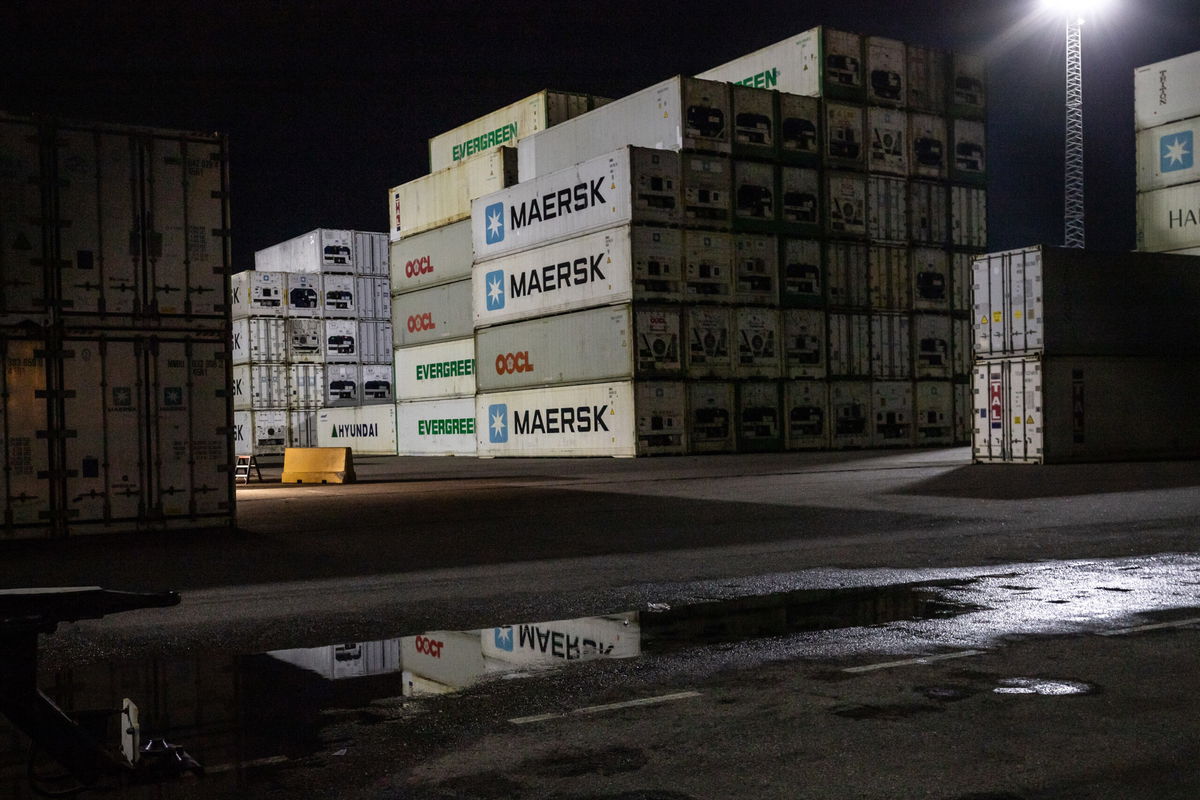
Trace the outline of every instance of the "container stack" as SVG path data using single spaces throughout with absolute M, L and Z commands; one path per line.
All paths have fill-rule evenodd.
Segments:
M 394 452 L 394 423 L 391 419 L 392 387 L 390 302 L 387 272 L 386 234 L 344 230 L 318 229 L 255 253 L 256 269 L 233 275 L 233 364 L 232 391 L 235 421 L 235 445 L 242 454 L 281 454 L 285 447 L 352 446 L 356 452 Z
M 1195 158 L 1196 144 L 1200 139 L 1200 52 L 1196 52 L 1136 69 L 1134 73 L 1137 165 L 1137 248 L 1142 251 L 1200 255 L 1200 165 Z
M 0 115 L 0 346 L 5 364 L 0 406 L 4 466 L 3 538 L 60 537 L 85 533 L 232 526 L 234 517 L 228 346 L 229 219 L 227 145 L 223 136 Z

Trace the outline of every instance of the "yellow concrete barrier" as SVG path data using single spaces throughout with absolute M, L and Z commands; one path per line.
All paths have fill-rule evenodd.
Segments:
M 351 447 L 329 447 L 299 448 L 287 447 L 285 453 L 281 483 L 311 483 L 334 484 L 353 483 L 356 478 L 354 470 Z

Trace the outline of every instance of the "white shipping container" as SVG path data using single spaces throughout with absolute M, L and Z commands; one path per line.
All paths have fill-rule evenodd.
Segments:
M 737 160 L 733 164 L 732 194 L 734 218 L 740 223 L 751 225 L 769 226 L 775 222 L 777 216 L 776 171 L 774 165 L 757 162 Z
M 949 151 L 946 118 L 929 114 L 912 113 L 909 117 L 909 158 L 910 172 L 913 177 L 943 180 L 948 176 L 946 155 Z
M 942 115 L 945 111 L 946 85 L 946 56 L 942 51 L 909 44 L 906 51 L 908 105 L 911 110 L 928 112 L 933 114 Z
M 356 267 L 356 274 L 367 276 L 388 277 L 389 244 L 388 234 L 384 232 L 374 232 L 354 231 L 354 248 Z
M 283 409 L 288 406 L 287 385 L 287 366 L 283 364 L 244 364 L 232 366 L 231 391 L 234 410 Z
M 830 445 L 829 385 L 824 381 L 804 380 L 784 381 L 784 399 L 783 412 L 785 427 L 785 448 L 791 450 L 814 449 L 827 449 Z
M 784 334 L 783 361 L 784 378 L 822 379 L 826 377 L 826 314 L 823 310 L 807 309 L 791 309 L 782 311 Z
M 904 177 L 909 174 L 908 146 L 909 122 L 907 113 L 897 109 L 873 107 L 868 108 L 867 119 L 867 128 L 869 145 L 868 154 L 868 168 L 870 172 Z
M 355 455 L 393 455 L 397 454 L 396 407 L 390 404 L 347 408 L 328 408 L 319 410 L 317 424 L 319 447 L 350 447 Z
M 828 316 L 828 331 L 829 353 L 828 368 L 830 376 L 839 377 L 868 377 L 871 373 L 871 347 L 870 343 L 871 319 L 867 314 L 830 312 Z
M 828 173 L 826 179 L 828 211 L 826 225 L 826 233 L 837 236 L 865 237 L 867 233 L 866 215 L 867 197 L 866 182 L 862 176 L 840 173 Z
M 737 442 L 739 452 L 757 452 L 783 449 L 785 426 L 781 402 L 781 387 L 778 381 L 751 381 L 737 384 Z
M 476 405 L 474 396 L 404 402 L 396 405 L 396 426 L 399 456 L 476 456 L 478 444 L 475 413 Z
M 288 410 L 287 415 L 287 447 L 318 447 L 317 438 L 317 419 L 318 413 L 315 409 Z
M 955 180 L 974 182 L 981 182 L 985 179 L 987 171 L 986 158 L 986 129 L 984 123 L 972 120 L 954 119 L 951 124 L 951 136 L 954 158 L 950 165 L 951 177 Z
M 950 255 L 945 250 L 929 248 L 913 248 L 911 252 L 912 292 L 912 305 L 915 310 L 926 311 L 951 311 L 951 294 L 952 288 Z M 969 298 L 969 272 L 962 277 L 967 286 L 965 291 Z
M 637 456 L 637 423 L 634 383 L 618 382 L 538 388 L 476 395 L 476 427 L 479 456 Z
M 325 331 L 325 321 L 319 318 L 290 318 L 286 320 L 287 350 L 285 361 L 296 363 L 321 363 L 325 361 L 326 344 Z
M 688 394 L 688 416 L 687 437 L 690 453 L 733 452 L 736 448 L 737 442 L 734 422 L 736 411 L 735 384 L 726 382 L 689 381 L 686 385 Z
M 715 81 L 721 81 L 818 98 L 821 94 L 821 28 L 813 28 L 699 74 L 698 77 Z
M 687 344 L 685 370 L 688 378 L 713 378 L 728 379 L 733 377 L 734 364 L 731 346 L 734 334 L 734 323 L 732 309 L 708 306 L 689 306 L 684 308 L 684 321 Z
M 914 384 L 914 418 L 915 444 L 919 446 L 952 445 L 957 441 L 955 437 L 954 396 L 955 385 L 947 381 L 919 381 Z
M 1137 165 L 1137 191 L 1143 192 L 1200 181 L 1200 165 L 1195 158 L 1196 142 L 1200 140 L 1200 116 L 1138 132 L 1136 139 Z
M 914 394 L 913 383 L 906 381 L 874 381 L 872 385 L 872 436 L 871 447 L 911 447 L 915 440 L 914 417 Z
M 734 374 L 736 378 L 779 378 L 782 374 L 781 342 L 782 338 L 782 321 L 780 310 L 755 307 L 740 307 L 735 309 L 736 341 L 736 352 Z
M 824 160 L 827 166 L 845 167 L 855 169 L 862 169 L 866 166 L 867 136 L 865 109 L 861 106 L 838 103 L 826 103 L 825 108 L 824 128 L 825 140 Z
M 909 183 L 910 240 L 914 243 L 944 247 L 948 240 L 948 217 L 947 210 L 948 194 L 945 185 L 914 180 Z
M 285 285 L 285 317 L 322 317 L 323 309 L 321 274 L 316 272 L 303 273 L 283 273 Z
M 360 319 L 357 323 L 358 334 L 357 343 L 361 363 L 375 365 L 390 365 L 393 360 L 392 323 L 382 320 Z
M 741 303 L 756 303 L 774 305 L 779 304 L 779 243 L 775 236 L 748 234 L 736 234 L 733 238 L 734 254 L 734 288 L 733 301 Z
M 314 409 L 322 406 L 325 395 L 325 368 L 323 364 L 316 363 L 306 364 L 288 364 L 288 399 L 287 408 L 291 410 L 304 409 Z
M 288 410 L 241 410 L 234 412 L 233 437 L 236 455 L 282 455 L 287 446 L 298 446 L 289 444 Z
M 355 269 L 354 232 L 347 230 L 317 229 L 302 235 L 255 252 L 255 269 L 262 271 L 297 272 L 319 273 L 324 272 L 353 273 Z
M 788 238 L 784 240 L 781 258 L 782 290 L 781 301 L 784 306 L 817 306 L 824 302 L 825 294 L 821 243 L 817 240 Z
M 726 158 L 709 154 L 685 153 L 679 155 L 682 199 L 681 223 L 690 226 L 727 229 L 731 226 L 734 204 L 734 185 L 732 163 Z
M 356 314 L 360 319 L 383 320 L 390 320 L 391 310 L 391 294 L 389 282 L 387 277 L 370 276 L 357 276 L 356 281 L 355 296 Z
M 331 364 L 325 365 L 324 399 L 322 405 L 327 408 L 353 406 L 358 406 L 362 403 L 361 367 L 357 364 Z
M 395 361 L 396 395 L 400 401 L 435 399 L 470 396 L 475 393 L 477 368 L 475 342 L 474 338 L 456 340 L 395 350 Z
M 689 230 L 684 232 L 684 301 L 728 302 L 732 297 L 734 284 L 732 275 L 734 260 L 732 234 L 704 231 Z
M 1200 116 L 1200 84 L 1196 81 L 1200 71 L 1200 51 L 1134 69 L 1134 107 L 1136 130 L 1143 130 L 1179 120 Z
M 820 174 L 817 169 L 784 166 L 780 170 L 780 220 L 788 227 L 817 227 L 821 225 L 820 204 Z
M 232 324 L 231 353 L 232 363 L 238 365 L 252 363 L 284 363 L 287 359 L 286 321 L 282 318 L 272 317 L 249 317 L 234 320 Z
M 1200 246 L 1200 182 L 1196 182 L 1137 194 L 1137 247 L 1139 251 L 1154 252 L 1174 251 Z
M 666 80 L 522 140 L 518 144 L 520 182 L 527 182 L 627 146 L 673 151 L 694 150 L 726 154 L 731 152 L 732 122 L 730 90 L 728 84 L 678 76 Z
M 835 449 L 860 448 L 872 446 L 871 423 L 872 395 L 870 382 L 861 380 L 835 380 L 830 382 L 829 387 L 831 426 L 830 446 Z
M 892 380 L 912 378 L 913 366 L 911 328 L 911 320 L 908 314 L 881 313 L 871 315 L 870 321 L 871 327 L 870 356 L 872 378 Z
M 928 314 L 915 314 L 912 319 L 915 366 L 914 374 L 916 378 L 930 378 L 951 379 L 955 374 L 952 345 L 952 319 L 947 316 Z
M 360 373 L 362 384 L 362 405 L 387 404 L 395 403 L 393 368 L 391 364 L 363 364 Z
M 781 157 L 786 160 L 804 159 L 814 163 L 819 158 L 822 140 L 819 135 L 821 112 L 820 103 L 817 99 L 784 92 L 779 94 L 780 146 Z
M 868 77 L 867 86 L 868 101 L 875 104 L 889 106 L 904 106 L 907 100 L 907 92 L 906 81 L 907 73 L 905 44 L 901 41 L 874 36 L 866 37 L 865 50 Z
M 474 254 L 472 246 L 471 222 L 468 218 L 457 222 L 420 233 L 390 243 L 390 255 L 389 264 L 391 292 L 397 294 L 470 277 Z
M 262 272 L 254 270 L 249 270 L 232 275 L 230 279 L 232 312 L 232 317 L 236 319 L 248 316 L 285 316 L 286 310 L 284 272 Z
M 389 192 L 390 241 L 395 241 L 421 232 L 453 223 L 471 216 L 472 202 L 476 199 L 517 183 L 517 158 L 514 148 L 502 147 L 491 152 L 394 187 Z
M 908 183 L 904 179 L 890 178 L 872 175 L 868 178 L 867 233 L 871 240 L 877 242 L 907 243 L 909 239 L 908 220 L 908 200 L 909 196 Z
M 393 344 L 397 347 L 405 347 L 472 336 L 474 328 L 472 316 L 472 281 L 462 280 L 457 282 L 393 296 L 392 301 L 392 318 Z
M 881 245 L 871 245 L 868 252 L 868 295 L 869 305 L 872 309 L 888 311 L 908 311 L 913 304 L 911 289 L 912 277 L 909 248 Z
M 867 246 L 858 243 L 831 241 L 826 244 L 825 256 L 828 290 L 828 303 L 830 308 L 867 308 L 870 302 L 869 285 L 869 252 Z
M 325 319 L 324 324 L 325 338 L 324 342 L 326 362 L 351 363 L 357 363 L 361 361 L 358 337 L 359 333 L 358 322 L 353 319 Z
M 987 197 L 985 189 L 953 185 L 950 190 L 951 224 L 950 229 L 952 246 L 960 247 L 987 248 Z
M 356 276 L 352 275 L 328 274 L 322 276 L 321 316 L 327 318 L 352 318 L 358 316 L 355 294 L 357 290 Z

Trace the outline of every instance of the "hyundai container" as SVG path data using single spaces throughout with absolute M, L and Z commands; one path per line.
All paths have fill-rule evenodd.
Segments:
M 827 212 L 824 231 L 830 236 L 864 238 L 867 234 L 867 188 L 864 176 L 847 173 L 828 172 L 826 176 L 826 194 Z
M 979 55 L 957 52 L 949 55 L 949 74 L 947 90 L 947 112 L 953 117 L 981 120 L 985 118 L 987 109 L 986 66 L 985 59 Z
M 281 363 L 276 364 L 246 364 L 232 366 L 230 390 L 234 410 L 265 409 L 284 409 L 288 406 L 287 387 L 287 366 Z
M 396 382 L 396 396 L 400 401 L 438 399 L 453 397 L 470 397 L 476 392 L 477 363 L 474 337 L 394 350 L 394 371 Z
M 909 210 L 908 206 L 909 194 L 908 182 L 904 179 L 870 175 L 867 180 L 867 236 L 874 242 L 882 242 L 906 245 L 909 240 Z
M 865 107 L 857 105 L 833 102 L 825 104 L 824 126 L 825 144 L 823 159 L 825 166 L 859 170 L 866 170 L 868 148 Z
M 829 384 L 829 397 L 831 422 L 830 445 L 833 449 L 851 449 L 870 447 L 872 442 L 871 423 L 872 395 L 871 382 L 866 380 L 832 380 Z
M 272 317 L 250 317 L 233 321 L 230 353 L 232 364 L 239 365 L 251 363 L 282 363 L 288 360 L 287 353 L 286 321 L 282 318 Z
M 779 291 L 779 242 L 775 236 L 751 234 L 735 234 L 733 238 L 733 300 L 738 303 L 772 305 L 779 305 Z
M 902 41 L 875 36 L 868 36 L 865 41 L 867 102 L 880 106 L 903 107 L 907 102 L 907 80 L 906 47 Z
M 820 198 L 821 188 L 820 172 L 815 168 L 784 166 L 779 171 L 779 215 L 781 232 L 799 235 L 816 235 L 821 231 L 822 219 Z
M 826 312 L 814 309 L 789 309 L 782 312 L 783 338 L 783 375 L 787 378 L 824 379 L 827 373 L 826 362 L 826 339 L 827 335 Z
M 285 357 L 277 360 L 294 363 L 324 363 L 326 353 L 325 320 L 318 318 L 288 318 L 286 322 L 286 352 Z
M 819 163 L 822 150 L 821 122 L 822 112 L 819 99 L 784 92 L 779 94 L 779 126 L 780 134 L 779 159 L 781 163 L 815 166 Z
M 787 238 L 783 240 L 781 251 L 781 304 L 790 307 L 812 307 L 824 305 L 825 300 L 825 291 L 821 242 L 813 239 Z
M 772 164 L 739 160 L 734 162 L 732 172 L 733 224 L 736 230 L 770 232 L 774 229 L 778 214 L 777 170 Z
M 360 369 L 362 405 L 390 404 L 395 403 L 393 366 L 389 364 L 363 364 Z
M 937 115 L 944 115 L 946 106 L 946 55 L 943 51 L 910 44 L 906 48 L 907 88 L 907 105 L 912 112 L 919 111 Z
M 472 335 L 474 328 L 472 316 L 472 280 L 461 280 L 457 282 L 392 296 L 392 321 L 393 341 L 394 347 L 404 347 L 454 339 L 462 339 Z
M 1181 250 L 1200 246 L 1200 182 L 1196 182 L 1137 194 L 1137 249 L 1146 252 L 1160 252 Z
M 789 450 L 826 449 L 830 446 L 829 386 L 825 381 L 805 380 L 789 380 L 783 382 L 783 415 L 785 430 L 784 447 Z
M 954 247 L 975 248 L 981 249 L 987 247 L 987 197 L 985 189 L 954 185 L 950 188 L 950 235 L 951 243 Z
M 951 310 L 952 277 L 950 256 L 945 250 L 930 248 L 918 247 L 911 250 L 911 276 L 912 309 L 919 311 L 934 311 L 947 312 Z M 967 272 L 962 278 L 966 285 L 966 293 L 969 298 L 970 284 Z
M 393 343 L 392 324 L 388 321 L 378 320 L 358 319 L 357 324 L 358 335 L 357 342 L 361 364 L 391 364 L 393 359 L 392 355 L 394 347 Z
M 471 396 L 400 402 L 395 406 L 398 454 L 402 456 L 476 456 L 478 447 L 475 412 L 475 397 Z
M 952 351 L 953 331 L 952 320 L 949 316 L 917 313 L 913 315 L 911 332 L 913 342 L 914 374 L 917 379 L 933 378 L 949 380 L 956 374 Z
M 388 278 L 375 276 L 357 276 L 356 281 L 355 296 L 356 314 L 360 319 L 381 320 L 390 320 L 391 314 L 391 292 Z
M 298 363 L 287 365 L 287 389 L 288 393 L 287 408 L 291 410 L 319 408 L 323 403 L 325 392 L 325 365 L 318 363 Z
M 1140 131 L 1172 122 L 1200 116 L 1200 83 L 1196 80 L 1200 72 L 1200 51 L 1134 69 L 1134 109 L 1136 129 Z
M 820 27 L 815 27 L 701 73 L 699 77 L 814 97 L 843 97 L 861 100 L 865 98 L 863 39 L 858 34 Z
M 909 248 L 886 245 L 873 245 L 868 249 L 868 302 L 870 309 L 886 311 L 908 311 L 912 305 L 910 252 Z
M 944 117 L 920 113 L 911 113 L 909 117 L 908 138 L 908 157 L 909 173 L 912 177 L 943 180 L 948 177 L 948 157 L 950 150 L 946 119 Z
M 1140 193 L 1172 186 L 1200 181 L 1200 167 L 1195 159 L 1195 143 L 1200 140 L 1200 116 L 1138 132 L 1136 138 L 1137 164 L 1137 188 Z
M 388 192 L 388 206 L 390 223 L 389 238 L 394 241 L 471 217 L 472 201 L 517 183 L 517 160 L 515 148 L 501 147 L 490 153 L 432 173 L 392 188 Z
M 911 447 L 915 440 L 913 383 L 906 381 L 884 381 L 876 380 L 871 385 L 871 447 Z
M 352 319 L 325 319 L 324 324 L 325 337 L 324 341 L 326 362 L 360 363 L 362 359 L 358 340 L 359 332 L 357 321 Z
M 288 411 L 281 409 L 261 410 L 235 410 L 231 437 L 236 455 L 282 455 L 287 446 L 292 446 L 289 440 Z
M 909 233 L 910 241 L 915 244 L 945 247 L 949 241 L 948 198 L 947 188 L 944 184 L 913 180 L 908 183 Z
M 783 416 L 780 382 L 756 380 L 737 384 L 737 443 L 739 452 L 771 452 L 784 449 L 785 423 Z
M 875 313 L 870 316 L 870 352 L 871 376 L 877 379 L 896 380 L 912 378 L 913 358 L 910 314 L 903 313 Z
M 354 274 L 356 268 L 354 232 L 349 230 L 318 229 L 279 243 L 255 252 L 255 269 L 262 271 L 297 272 L 321 273 L 325 272 Z
M 687 341 L 686 350 L 685 372 L 689 379 L 705 378 L 730 379 L 734 374 L 733 338 L 735 334 L 733 310 L 725 307 L 692 305 L 684 308 L 684 335 Z
M 732 150 L 734 156 L 772 161 L 777 158 L 779 146 L 777 93 L 767 89 L 734 84 L 731 88 L 732 128 Z
M 734 378 L 779 378 L 782 374 L 782 344 L 783 336 L 781 312 L 777 309 L 754 307 L 739 307 L 734 310 L 735 339 Z
M 919 446 L 949 446 L 956 443 L 954 424 L 954 385 L 948 381 L 917 381 L 914 385 L 914 422 L 915 444 Z
M 867 111 L 867 167 L 870 172 L 874 173 L 905 177 L 909 174 L 909 151 L 907 143 L 909 132 L 908 114 L 901 109 L 870 107 Z
M 457 222 L 391 242 L 389 264 L 391 293 L 398 294 L 463 279 L 470 276 L 474 255 L 472 245 L 471 222 L 468 218 Z
M 985 184 L 987 174 L 986 151 L 986 130 L 983 122 L 973 120 L 955 119 L 950 122 L 950 157 L 948 161 L 951 179 L 955 181 L 980 185 Z
M 284 286 L 284 317 L 319 317 L 323 315 L 324 307 L 321 274 L 313 272 L 305 273 L 292 272 L 283 274 Z
M 734 256 L 732 235 L 727 233 L 689 230 L 684 232 L 684 300 L 688 302 L 729 302 L 734 294 L 733 270 Z
M 251 316 L 286 316 L 287 303 L 285 272 L 261 272 L 254 269 L 233 274 L 230 279 L 230 288 L 232 316 L 235 319 Z
M 690 453 L 734 452 L 737 446 L 735 421 L 736 407 L 735 383 L 727 382 L 690 381 L 686 384 L 687 398 L 687 438 Z
M 830 377 L 852 377 L 865 378 L 871 375 L 871 317 L 864 313 L 851 313 L 829 312 L 828 317 L 828 368 Z
M 852 242 L 828 241 L 825 247 L 825 265 L 828 305 L 830 309 L 867 309 L 870 304 L 869 276 L 870 272 L 869 249 L 865 244 Z
M 328 274 L 322 276 L 321 285 L 321 316 L 327 318 L 353 318 L 358 316 L 356 298 L 355 296 L 358 288 L 356 275 L 348 275 Z
M 396 418 L 396 407 L 391 404 L 346 408 L 327 408 L 319 411 L 317 421 L 318 442 L 320 447 L 350 447 L 354 455 L 395 455 L 397 451 Z

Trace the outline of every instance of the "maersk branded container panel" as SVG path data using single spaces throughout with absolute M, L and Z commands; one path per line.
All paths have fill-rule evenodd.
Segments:
M 900 244 L 906 244 L 909 240 L 909 211 L 908 207 L 909 193 L 908 182 L 903 179 L 872 175 L 867 180 L 867 235 L 874 242 L 886 242 Z
M 516 151 L 509 147 L 501 147 L 492 152 L 416 179 L 392 188 L 388 192 L 390 225 L 389 238 L 393 241 L 471 217 L 472 201 L 517 183 Z
M 913 358 L 910 315 L 903 313 L 877 313 L 870 316 L 870 348 L 871 376 L 878 379 L 894 380 L 912 378 Z
M 399 456 L 476 456 L 478 447 L 475 412 L 476 405 L 474 396 L 401 402 L 396 405 L 396 431 Z
M 391 404 L 395 403 L 393 366 L 389 364 L 362 364 L 360 371 L 360 375 L 362 382 L 362 405 L 385 404 Z
M 735 419 L 737 410 L 735 384 L 728 382 L 690 381 L 686 384 L 688 395 L 688 417 L 687 438 L 690 453 L 734 452 L 737 444 Z
M 833 449 L 844 449 L 870 447 L 872 442 L 871 425 L 871 413 L 872 405 L 871 382 L 862 380 L 832 380 L 829 384 L 831 427 L 830 444 Z
M 778 381 L 755 380 L 737 383 L 737 400 L 736 433 L 739 452 L 777 451 L 783 449 L 785 429 L 781 403 L 781 387 Z
M 919 311 L 951 311 L 951 294 L 954 290 L 951 272 L 951 255 L 944 250 L 929 248 L 912 248 L 911 253 L 911 276 L 912 308 Z M 964 297 L 969 299 L 970 293 L 969 270 L 960 277 L 965 284 Z
M 917 381 L 914 385 L 914 423 L 915 443 L 919 446 L 951 445 L 956 442 L 955 429 L 954 401 L 955 385 L 947 381 Z
M 956 247 L 987 248 L 987 197 L 985 189 L 954 185 L 950 190 L 950 228 L 951 244 Z
M 296 445 L 290 443 L 289 431 L 289 412 L 285 410 L 240 410 L 234 412 L 233 434 L 234 450 L 237 455 L 281 455 L 287 446 L 316 446 L 315 442 L 310 445 Z
M 388 274 L 389 246 L 389 240 L 387 232 L 376 232 L 354 231 L 354 241 L 355 273 L 361 275 L 387 278 Z
M 361 364 L 392 364 L 393 343 L 392 326 L 390 322 L 381 320 L 358 319 L 357 323 L 358 335 L 357 342 Z
M 343 363 L 335 364 L 331 363 L 325 365 L 324 381 L 324 398 L 321 406 L 328 408 L 337 407 L 360 406 L 362 401 L 361 367 L 358 363 L 348 364 Z
M 906 45 L 900 41 L 871 35 L 865 39 L 864 49 L 866 58 L 868 102 L 882 106 L 903 107 L 907 101 L 907 86 Z
M 734 285 L 732 276 L 734 259 L 733 238 L 730 233 L 692 230 L 686 230 L 683 237 L 684 253 L 684 297 L 685 301 L 728 302 L 732 299 Z
M 629 382 L 548 387 L 492 393 L 476 394 L 476 425 L 479 455 L 487 457 L 522 456 L 635 456 L 637 452 L 637 422 L 634 384 Z
M 246 270 L 230 277 L 232 314 L 233 319 L 249 316 L 286 316 L 287 303 L 285 274 L 280 272 L 262 272 L 255 270 Z
M 982 56 L 960 52 L 954 52 L 949 55 L 949 71 L 947 103 L 947 111 L 950 116 L 971 119 L 985 119 L 987 109 L 986 62 Z
M 1200 246 L 1200 182 L 1196 182 L 1137 194 L 1137 248 L 1142 251 L 1153 252 L 1175 251 Z
M 946 185 L 915 180 L 909 182 L 909 213 L 910 217 L 909 236 L 912 243 L 944 247 L 949 240 L 948 217 L 948 194 Z
M 670 151 L 691 150 L 727 154 L 731 152 L 732 128 L 730 87 L 725 83 L 676 76 L 622 98 L 535 135 L 522 139 L 518 144 L 520 181 L 526 182 L 629 145 Z
M 360 319 L 383 320 L 390 320 L 391 309 L 389 280 L 385 277 L 371 276 L 357 276 L 354 299 L 356 307 L 357 315 Z
M 472 241 L 476 261 L 482 261 L 590 232 L 628 223 L 676 224 L 680 221 L 681 187 L 679 155 L 666 151 L 626 147 L 476 199 L 472 206 Z
M 457 282 L 393 296 L 392 301 L 392 325 L 394 346 L 404 347 L 454 339 L 470 337 L 474 329 L 472 314 L 472 280 L 462 280 Z
M 284 281 L 284 315 L 288 317 L 320 317 L 323 312 L 321 274 L 316 272 L 294 273 L 282 273 Z
M 231 353 L 232 363 L 236 365 L 251 363 L 282 363 L 288 360 L 287 321 L 277 317 L 252 317 L 235 320 L 232 325 Z
M 286 320 L 286 357 L 279 360 L 294 363 L 323 363 L 326 356 L 325 320 L 313 317 L 311 318 L 290 318 Z
M 910 170 L 907 140 L 909 133 L 909 122 L 907 113 L 899 109 L 870 107 L 867 112 L 867 164 L 869 172 L 903 177 L 907 177 Z
M 355 245 L 355 232 L 347 230 L 327 229 L 316 229 L 300 236 L 279 243 L 255 252 L 255 270 L 267 271 L 322 273 L 320 272 L 354 273 L 356 268 Z
M 872 405 L 871 410 L 871 443 L 873 447 L 911 447 L 915 440 L 914 387 L 910 381 L 874 381 L 871 386 Z
M 468 218 L 457 222 L 407 237 L 390 243 L 389 262 L 391 293 L 398 294 L 470 277 L 474 254 L 472 246 L 471 222 Z
M 361 355 L 358 321 L 352 319 L 323 319 L 325 357 L 327 362 L 352 363 L 361 363 Z
M 871 309 L 886 311 L 907 311 L 912 306 L 910 248 L 882 245 L 870 245 L 868 252 L 868 302 Z
M 864 313 L 841 313 L 831 312 L 828 316 L 828 340 L 829 344 L 828 369 L 831 377 L 868 377 L 871 373 L 871 317 Z
M 825 252 L 826 279 L 828 304 L 831 309 L 865 309 L 869 307 L 870 300 L 869 283 L 869 250 L 866 245 L 853 242 L 830 241 L 826 243 Z
M 821 306 L 825 301 L 825 291 L 824 260 L 820 241 L 811 239 L 786 238 L 783 242 L 781 254 L 781 303 L 786 306 L 805 307 Z
M 317 427 L 316 427 L 318 412 L 315 408 L 308 409 L 288 410 L 287 416 L 286 447 L 317 447 Z
M 933 314 L 914 314 L 912 320 L 912 334 L 915 377 L 920 379 L 929 378 L 949 379 L 958 374 L 965 374 L 955 369 L 952 344 L 953 340 L 952 317 Z
M 1138 132 L 1136 139 L 1137 167 L 1137 191 L 1143 192 L 1200 181 L 1200 165 L 1195 158 L 1195 143 L 1200 140 L 1200 116 Z
M 395 455 L 397 451 L 396 409 L 393 404 L 364 406 L 355 408 L 331 408 L 319 410 L 317 419 L 318 447 L 350 447 L 355 455 Z
M 687 339 L 685 369 L 688 378 L 706 378 L 731 379 L 734 374 L 733 342 L 735 333 L 733 312 L 732 308 L 693 305 L 684 308 L 685 335 Z
M 951 179 L 958 181 L 980 184 L 986 180 L 987 171 L 986 152 L 986 130 L 983 122 L 971 120 L 956 119 L 951 121 L 950 126 L 952 157 L 949 161 Z
M 783 381 L 783 414 L 785 429 L 785 448 L 790 450 L 825 449 L 830 445 L 829 385 L 824 381 L 802 380 Z
M 288 401 L 287 408 L 292 409 L 314 409 L 321 406 L 324 398 L 325 382 L 325 368 L 323 364 L 315 363 L 302 363 L 287 365 L 288 383 Z
M 734 286 L 733 299 L 736 303 L 779 305 L 779 242 L 776 236 L 752 234 L 735 234 L 733 238 L 733 274 Z
M 950 151 L 946 118 L 929 114 L 913 113 L 909 115 L 909 136 L 908 140 L 910 173 L 912 177 L 939 180 L 944 180 L 948 175 L 947 155 Z
M 731 89 L 732 129 L 732 142 L 735 155 L 744 155 L 758 158 L 773 159 L 777 152 L 779 143 L 776 95 L 770 90 L 735 84 Z
M 859 105 L 829 102 L 825 106 L 824 129 L 825 139 L 824 162 L 827 166 L 863 170 L 867 163 L 867 133 L 865 108 Z
M 827 211 L 825 223 L 825 233 L 834 236 L 864 238 L 867 234 L 867 189 L 865 177 L 859 175 L 844 173 L 826 173 L 826 199 Z
M 470 397 L 475 393 L 477 385 L 476 379 L 477 365 L 474 338 L 456 340 L 395 350 L 396 397 L 402 401 L 436 399 L 451 397 Z
M 779 378 L 782 374 L 782 360 L 781 343 L 783 338 L 781 312 L 777 309 L 754 307 L 739 307 L 734 310 L 735 344 L 734 377 L 739 378 Z
M 946 105 L 946 55 L 942 51 L 910 44 L 906 49 L 907 85 L 907 103 L 911 111 L 921 111 L 937 115 L 944 115 Z
M 824 379 L 827 373 L 826 362 L 826 339 L 827 335 L 826 312 L 814 309 L 789 309 L 782 312 L 783 324 L 783 374 L 785 378 Z
M 232 366 L 232 379 L 231 392 L 234 410 L 264 409 L 282 409 L 288 406 L 287 387 L 287 365 L 281 364 L 246 364 Z
M 1136 68 L 1134 72 L 1134 108 L 1136 129 L 1141 130 L 1188 118 L 1200 116 L 1200 84 L 1196 81 L 1200 71 L 1200 51 L 1159 62 Z

